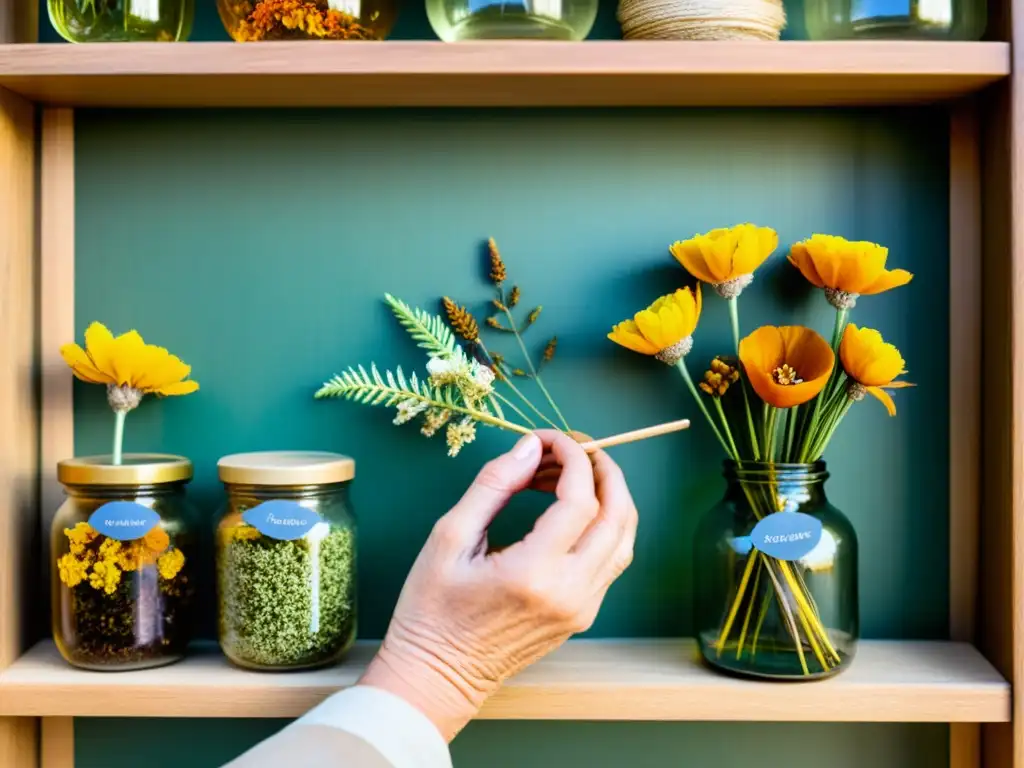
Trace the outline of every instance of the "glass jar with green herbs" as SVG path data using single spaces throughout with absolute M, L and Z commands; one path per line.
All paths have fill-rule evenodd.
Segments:
M 171 42 L 188 40 L 193 22 L 195 0 L 48 0 L 48 11 L 52 26 L 67 41 L 75 43 L 98 42 Z
M 219 475 L 227 490 L 227 502 L 216 532 L 220 644 L 226 656 L 241 667 L 265 670 L 302 669 L 329 665 L 341 659 L 354 641 L 356 630 L 356 532 L 347 489 L 355 474 L 354 460 L 341 455 L 321 452 L 265 452 L 226 456 L 218 462 Z
M 68 496 L 54 518 L 51 535 L 52 583 L 52 626 L 55 643 L 62 656 L 73 665 L 94 670 L 126 670 L 160 666 L 182 659 L 191 635 L 192 568 L 194 559 L 193 511 L 185 498 L 185 486 L 192 476 L 192 463 L 181 457 L 156 454 L 128 454 L 118 466 L 105 456 L 71 459 L 58 463 L 58 477 Z

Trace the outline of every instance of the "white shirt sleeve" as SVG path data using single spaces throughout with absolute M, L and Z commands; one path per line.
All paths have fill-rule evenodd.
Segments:
M 361 739 L 378 751 L 395 768 L 453 768 L 447 743 L 432 722 L 422 713 L 403 699 L 383 690 L 369 686 L 356 686 L 334 694 L 296 721 L 294 725 L 316 725 L 332 727 L 345 731 Z

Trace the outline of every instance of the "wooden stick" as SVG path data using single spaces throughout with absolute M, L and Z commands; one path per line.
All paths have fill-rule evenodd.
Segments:
M 610 447 L 646 439 L 667 434 L 686 429 L 690 426 L 690 420 L 682 419 L 615 435 L 592 441 L 581 443 L 581 447 L 588 453 Z

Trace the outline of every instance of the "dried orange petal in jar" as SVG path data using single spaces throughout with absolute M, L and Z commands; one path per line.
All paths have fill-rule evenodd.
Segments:
M 397 0 L 217 0 L 218 11 L 226 29 L 233 39 L 240 42 L 275 40 L 383 40 L 390 32 L 397 17 Z

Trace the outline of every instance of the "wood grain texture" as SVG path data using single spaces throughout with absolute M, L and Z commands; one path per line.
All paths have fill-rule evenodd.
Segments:
M 0 43 L 35 43 L 38 38 L 38 3 L 25 0 L 0 0 Z
M 916 103 L 940 100 L 973 92 L 1009 74 L 1009 49 L 1004 43 L 895 42 L 731 42 L 597 41 L 581 43 L 511 41 L 449 44 L 395 41 L 384 43 L 351 43 L 344 46 L 312 46 L 302 42 L 252 46 L 228 43 L 148 44 L 92 44 L 85 46 L 26 45 L 0 47 L 0 85 L 43 103 L 74 106 L 161 106 L 166 107 L 249 106 L 726 106 L 730 105 L 767 106 Z
M 36 339 L 35 180 L 35 116 L 32 104 L 0 88 L 0 280 L 0 354 L 5 362 L 0 368 L 0 424 L 4 430 L 0 446 L 0 670 L 13 663 L 36 635 L 38 628 L 34 607 L 38 602 L 37 554 L 38 446 L 35 347 Z M 6 768 L 25 768 L 36 763 L 36 721 L 30 720 L 0 719 L 0 764 Z
M 41 520 L 43 540 L 48 543 L 50 522 L 63 499 L 63 490 L 56 478 L 56 462 L 74 455 L 73 376 L 60 355 L 60 346 L 75 340 L 75 234 L 74 115 L 71 109 L 45 109 L 42 116 L 40 214 L 41 218 L 40 249 L 41 274 L 40 279 L 40 357 L 42 374 L 41 463 Z
M 689 640 L 575 640 L 508 682 L 480 713 L 486 719 L 619 720 L 843 721 L 850 722 L 961 722 L 1004 721 L 1009 715 L 1009 686 L 972 646 L 961 643 L 866 641 L 861 644 L 855 665 L 834 679 L 810 685 L 783 685 L 745 681 L 718 674 L 695 660 L 695 644 Z M 182 663 L 160 669 L 112 675 L 75 670 L 62 661 L 51 643 L 45 641 L 0 676 L 0 714 L 67 716 L 199 717 L 296 717 L 335 691 L 355 683 L 377 646 L 372 643 L 358 643 L 348 662 L 333 669 L 276 676 L 250 672 L 231 666 L 213 647 L 204 646 Z
M 40 768 L 74 768 L 74 719 L 69 717 L 42 717 L 41 735 Z
M 1024 613 L 1020 609 L 1024 576 L 1024 541 L 1017 520 L 1024 506 L 1024 350 L 1020 349 L 1024 333 L 1024 191 L 1021 174 L 1024 169 L 1020 131 L 1024 121 L 1015 75 L 1013 84 L 1003 83 L 984 98 L 983 127 L 983 328 L 982 359 L 986 371 L 982 418 L 982 501 L 980 523 L 978 627 L 977 644 L 985 655 L 1013 685 L 1024 685 L 1021 644 L 1024 640 Z M 1019 695 L 1015 700 L 1013 726 L 985 726 L 982 731 L 982 761 L 986 768 L 1024 768 L 1024 703 Z
M 978 555 L 981 393 L 982 376 L 968 373 L 981 370 L 981 218 L 980 151 L 976 110 L 972 100 L 954 106 L 951 112 L 950 137 L 950 455 L 950 637 L 954 640 L 973 642 L 975 631 Z
M 981 371 L 981 193 L 980 142 L 976 105 L 973 100 L 964 100 L 951 108 L 950 133 L 950 432 L 949 482 L 950 486 L 950 639 L 973 643 L 975 633 L 978 566 L 980 487 L 981 375 L 963 375 L 970 371 Z M 950 733 L 950 768 L 979 768 L 981 764 L 981 733 L 978 724 L 951 724 Z

